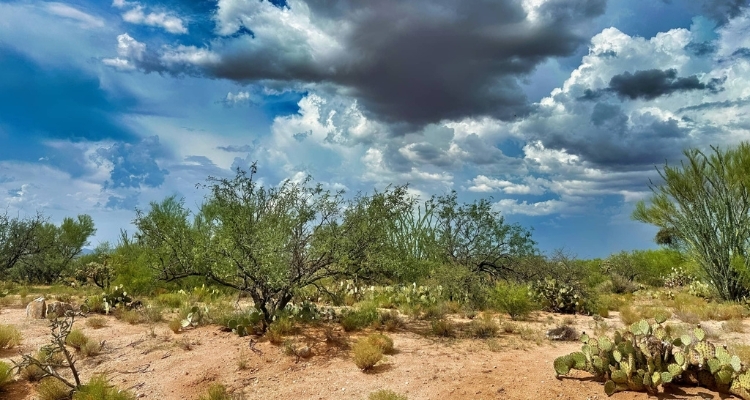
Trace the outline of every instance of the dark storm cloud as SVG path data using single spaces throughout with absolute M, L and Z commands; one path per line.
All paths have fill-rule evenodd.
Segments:
M 685 49 L 697 56 L 702 56 L 714 53 L 716 51 L 716 47 L 714 43 L 710 42 L 692 42 L 685 46 Z
M 228 36 L 214 43 L 211 50 L 219 54 L 219 61 L 204 64 L 201 68 L 178 62 L 166 66 L 149 63 L 140 67 L 147 71 L 160 71 L 167 68 L 170 73 L 200 74 L 244 82 L 257 81 L 283 83 L 288 85 L 318 83 L 329 84 L 358 99 L 367 114 L 385 122 L 406 125 L 411 128 L 445 120 L 473 116 L 491 116 L 509 121 L 530 111 L 529 103 L 518 81 L 548 58 L 569 56 L 588 39 L 580 33 L 582 27 L 604 12 L 606 0 L 549 0 L 536 10 L 534 20 L 530 20 L 520 1 L 512 0 L 366 1 L 307 0 L 311 22 L 317 26 L 347 26 L 336 40 L 345 47 L 332 58 L 316 57 L 307 46 L 296 39 L 280 40 L 263 38 L 259 27 L 245 26 L 256 35 Z M 241 21 L 244 11 L 239 10 L 236 18 Z
M 703 103 L 696 105 L 691 106 L 683 107 L 677 110 L 677 113 L 680 113 L 688 111 L 701 111 L 713 109 L 727 108 L 742 107 L 750 104 L 750 97 L 745 97 L 734 100 L 730 100 L 715 102 L 709 102 Z
M 627 72 L 612 77 L 608 88 L 597 90 L 586 89 L 579 99 L 588 101 L 596 100 L 609 93 L 632 100 L 640 99 L 651 100 L 677 92 L 695 90 L 708 90 L 714 93 L 723 90 L 720 86 L 725 80 L 714 78 L 707 83 L 700 82 L 696 75 L 685 77 L 677 77 L 677 71 L 673 69 L 662 70 L 657 68 L 649 70 L 640 70 L 633 73 Z

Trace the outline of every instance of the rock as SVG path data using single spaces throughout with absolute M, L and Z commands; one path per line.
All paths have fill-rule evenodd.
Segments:
M 65 316 L 67 311 L 73 311 L 72 305 L 68 303 L 57 301 L 49 303 L 46 307 L 46 312 L 47 316 L 60 317 Z
M 312 354 L 311 349 L 307 346 L 303 346 L 297 350 L 297 355 L 302 358 L 309 358 Z
M 46 316 L 46 303 L 44 297 L 40 297 L 35 299 L 28 304 L 26 308 L 26 314 L 27 318 L 40 319 L 44 319 Z

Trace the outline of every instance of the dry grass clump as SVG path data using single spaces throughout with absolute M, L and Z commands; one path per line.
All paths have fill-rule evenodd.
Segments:
M 103 375 L 98 375 L 91 378 L 91 380 L 86 384 L 80 387 L 73 395 L 72 400 L 135 400 L 136 397 L 131 392 L 123 390 L 119 390 L 108 382 L 108 380 Z
M 13 379 L 13 370 L 12 366 L 5 362 L 0 361 L 0 391 L 4 387 L 11 383 Z
M 279 318 L 275 321 L 269 326 L 265 336 L 272 344 L 278 345 L 284 342 L 283 336 L 294 333 L 294 328 L 293 321 L 289 318 L 283 317 Z
M 744 344 L 738 344 L 730 344 L 728 347 L 730 354 L 735 354 L 741 359 L 742 363 L 746 365 L 750 365 L 750 345 Z
M 117 318 L 131 325 L 136 325 L 144 321 L 143 315 L 139 312 L 135 310 L 125 310 L 116 314 Z
M 743 321 L 739 319 L 732 319 L 722 323 L 722 328 L 725 332 L 744 333 L 745 331 Z
M 380 347 L 374 344 L 367 338 L 362 338 L 355 343 L 353 347 L 353 360 L 358 368 L 365 372 L 371 370 L 383 357 L 383 352 Z
M 69 333 L 65 340 L 66 345 L 70 346 L 79 351 L 80 351 L 82 347 L 90 340 L 81 330 L 77 329 L 72 329 Z
M 47 377 L 40 381 L 36 388 L 37 395 L 39 400 L 66 400 L 70 399 L 71 388 L 70 388 L 57 378 L 51 377 Z
M 0 325 L 0 349 L 6 348 L 9 349 L 19 345 L 21 343 L 22 337 L 21 333 L 15 326 L 9 325 Z
M 621 321 L 625 326 L 629 326 L 636 322 L 640 321 L 643 317 L 633 306 L 629 305 L 625 305 L 619 308 L 619 316 Z
M 375 392 L 370 393 L 367 400 L 409 400 L 406 396 L 399 394 L 391 390 L 382 389 Z
M 453 337 L 455 334 L 455 328 L 453 323 L 445 319 L 439 319 L 431 321 L 431 331 L 434 335 L 442 337 Z
M 513 334 L 518 332 L 519 328 L 517 324 L 509 321 L 504 321 L 501 325 L 501 329 L 503 333 L 509 334 Z
M 392 339 L 388 336 L 378 333 L 374 333 L 367 336 L 367 340 L 372 344 L 380 348 L 383 354 L 393 354 L 395 350 L 394 347 L 394 343 Z
M 88 340 L 82 345 L 80 349 L 80 353 L 85 357 L 91 357 L 96 356 L 100 354 L 102 350 L 102 346 L 100 342 L 95 340 Z
M 107 326 L 107 319 L 103 317 L 99 316 L 94 316 L 96 317 L 91 317 L 86 320 L 86 325 L 94 329 L 100 329 L 106 326 Z
M 180 332 L 182 328 L 181 320 L 179 319 L 173 319 L 169 321 L 168 325 L 169 329 L 173 331 L 176 334 Z
M 500 329 L 500 326 L 494 320 L 490 314 L 484 314 L 482 318 L 473 320 L 469 324 L 469 330 L 472 337 L 477 338 L 488 338 L 496 336 Z
M 207 391 L 204 395 L 200 396 L 198 400 L 231 400 L 232 396 L 228 392 L 225 386 L 219 383 L 215 383 L 210 386 Z
M 379 323 L 386 331 L 391 332 L 395 331 L 399 329 L 403 329 L 407 326 L 404 321 L 396 310 L 392 310 L 388 312 L 380 313 Z

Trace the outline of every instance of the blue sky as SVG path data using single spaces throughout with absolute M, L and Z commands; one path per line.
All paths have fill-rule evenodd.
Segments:
M 629 220 L 635 202 L 648 196 L 648 179 L 657 180 L 655 166 L 679 162 L 684 147 L 728 146 L 749 139 L 750 69 L 750 14 L 746 0 L 489 0 L 469 2 L 461 0 L 362 1 L 282 0 L 46 1 L 25 0 L 0 2 L 0 201 L 13 215 L 42 211 L 56 221 L 82 212 L 92 215 L 99 230 L 92 244 L 117 239 L 121 228 L 131 230 L 134 209 L 176 193 L 190 205 L 199 205 L 204 193 L 195 186 L 209 176 L 227 176 L 257 160 L 262 181 L 271 185 L 310 174 L 326 187 L 355 193 L 408 182 L 413 193 L 424 197 L 456 190 L 464 201 L 488 197 L 507 220 L 531 227 L 542 251 L 563 247 L 581 257 L 598 257 L 622 250 L 652 248 L 655 229 Z

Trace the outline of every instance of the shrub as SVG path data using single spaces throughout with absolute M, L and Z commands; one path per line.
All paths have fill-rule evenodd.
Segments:
M 271 343 L 275 344 L 279 344 L 283 343 L 283 336 L 290 334 L 294 332 L 294 327 L 293 323 L 291 319 L 287 317 L 280 317 L 273 322 L 268 328 L 266 332 L 266 337 Z
M 82 311 L 87 312 L 97 313 L 104 314 L 106 311 L 106 309 L 103 295 L 93 295 L 86 298 L 82 307 Z
M 13 376 L 13 368 L 8 364 L 0 360 L 0 390 L 1 390 L 10 383 L 12 382 Z
M 363 371 L 370 371 L 383 357 L 383 352 L 379 347 L 370 342 L 366 337 L 356 342 L 353 347 L 353 358 L 356 365 L 359 368 Z
M 382 389 L 375 392 L 370 393 L 367 400 L 408 400 L 408 398 L 393 391 L 384 389 Z
M 0 325 L 0 349 L 6 348 L 9 349 L 14 347 L 20 344 L 22 339 L 22 335 L 16 327 L 11 325 Z
M 469 324 L 469 326 L 472 337 L 477 338 L 488 338 L 496 336 L 500 328 L 498 324 L 493 320 L 492 316 L 488 314 L 484 314 L 482 318 L 473 320 Z
M 362 329 L 379 320 L 379 314 L 376 308 L 370 304 L 361 308 L 354 310 L 350 310 L 344 313 L 341 322 L 343 329 L 348 332 Z
M 73 395 L 72 400 L 135 400 L 136 398 L 131 392 L 116 389 L 113 385 L 110 385 L 105 377 L 101 375 L 93 376 L 89 382 L 89 383 L 81 386 Z
M 199 400 L 230 400 L 232 399 L 231 395 L 227 391 L 225 386 L 219 383 L 215 383 L 208 388 L 207 393 L 199 397 Z
M 80 351 L 83 346 L 90 340 L 80 329 L 75 329 L 70 331 L 65 340 L 65 344 L 74 348 L 79 351 Z
M 61 366 L 65 360 L 63 354 L 56 352 L 50 353 L 49 348 L 48 347 L 44 347 L 38 350 L 34 358 L 46 364 L 53 366 Z M 39 381 L 47 375 L 39 366 L 31 364 L 24 367 L 19 371 L 21 378 L 31 382 L 35 382 Z
M 394 350 L 394 344 L 393 340 L 389 337 L 385 335 L 379 333 L 375 333 L 368 336 L 367 339 L 370 343 L 380 348 L 383 354 L 393 354 Z
M 81 354 L 85 357 L 91 357 L 99 355 L 101 353 L 102 347 L 100 342 L 95 340 L 88 340 L 81 346 L 80 350 Z
M 628 326 L 634 323 L 639 321 L 642 317 L 640 313 L 631 306 L 627 305 L 619 308 L 619 315 L 620 319 L 625 326 Z
M 175 334 L 180 332 L 182 328 L 182 324 L 180 319 L 173 319 L 169 321 L 168 325 L 169 329 L 173 331 Z
M 58 379 L 53 377 L 48 377 L 43 379 L 42 379 L 36 389 L 39 400 L 66 400 L 70 399 L 71 388 Z
M 455 334 L 454 325 L 449 321 L 445 319 L 441 319 L 432 321 L 431 326 L 431 330 L 434 335 L 442 337 L 453 337 Z
M 107 326 L 107 322 L 106 318 L 102 317 L 91 317 L 86 320 L 86 325 L 94 329 L 99 329 L 104 327 Z
M 398 311 L 392 310 L 388 312 L 381 313 L 379 317 L 379 322 L 382 327 L 387 331 L 392 332 L 401 329 L 405 328 L 405 324 L 403 320 L 399 315 Z
M 731 332 L 742 333 L 745 331 L 743 321 L 738 319 L 734 319 L 724 322 L 722 325 L 722 329 L 727 332 Z
M 493 303 L 502 311 L 508 313 L 513 320 L 518 320 L 527 318 L 531 311 L 537 308 L 530 294 L 527 286 L 509 282 L 499 282 L 495 287 L 493 292 L 492 299 Z
M 136 325 L 142 322 L 143 318 L 142 314 L 140 312 L 133 310 L 124 310 L 117 313 L 116 316 L 119 319 L 127 323 L 132 325 Z

